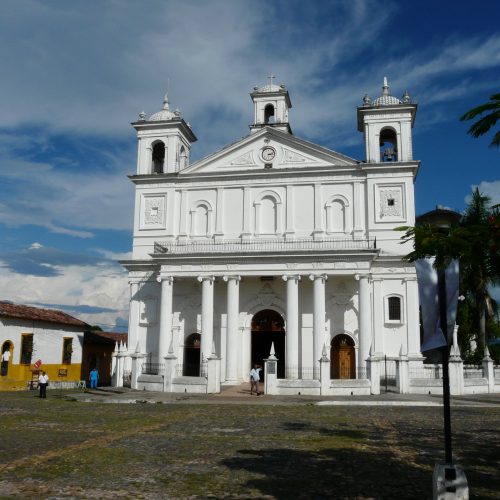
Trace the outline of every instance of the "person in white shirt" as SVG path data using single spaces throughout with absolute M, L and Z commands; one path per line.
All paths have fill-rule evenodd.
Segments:
M 251 389 L 250 394 L 252 395 L 254 389 L 255 389 L 256 395 L 259 396 L 260 394 L 259 386 L 260 376 L 260 372 L 262 369 L 260 365 L 255 364 L 251 371 L 250 372 Z
M 40 392 L 39 397 L 42 398 L 46 398 L 46 389 L 48 384 L 49 378 L 45 371 L 44 370 L 40 376 L 39 374 L 39 388 Z
M 10 350 L 7 346 L 7 349 L 2 353 L 1 360 L 1 374 L 2 376 L 6 376 L 8 371 L 8 365 L 10 357 Z

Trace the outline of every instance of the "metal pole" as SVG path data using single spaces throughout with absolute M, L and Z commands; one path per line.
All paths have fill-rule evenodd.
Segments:
M 447 465 L 452 465 L 452 452 L 451 429 L 450 394 L 449 371 L 449 351 L 447 325 L 447 307 L 446 286 L 445 271 L 442 269 L 438 271 L 438 290 L 440 321 L 440 326 L 446 341 L 446 345 L 441 348 L 443 371 L 443 408 L 445 443 L 445 460 Z

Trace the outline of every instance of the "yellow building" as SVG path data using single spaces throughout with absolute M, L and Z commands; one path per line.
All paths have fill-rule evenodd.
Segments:
M 84 333 L 90 325 L 61 311 L 40 308 L 16 304 L 0 300 L 0 349 L 1 355 L 0 390 L 17 390 L 26 388 L 32 380 L 37 380 L 39 371 L 44 371 L 48 374 L 50 381 L 81 381 L 82 357 Z

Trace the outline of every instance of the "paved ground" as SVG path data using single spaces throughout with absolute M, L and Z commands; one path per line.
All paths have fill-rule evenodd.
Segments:
M 134 402 L 173 404 L 215 404 L 290 405 L 308 405 L 315 404 L 320 405 L 403 406 L 442 406 L 442 395 L 402 395 L 390 392 L 374 396 L 286 396 L 250 395 L 249 383 L 243 385 L 222 387 L 220 394 L 209 395 L 179 394 L 139 391 L 132 390 L 125 388 L 102 388 L 81 392 L 69 393 L 68 396 L 82 402 L 136 403 Z M 479 395 L 470 395 L 451 398 L 451 407 L 471 406 L 476 407 L 500 407 L 500 394 L 483 394 Z
M 439 397 L 425 396 L 403 397 L 391 394 L 374 397 L 331 398 L 250 396 L 242 386 L 215 396 L 170 395 L 123 390 L 102 390 L 82 392 L 49 391 L 47 400 L 36 398 L 34 392 L 0 393 L 0 498 L 185 498 L 352 499 L 425 499 L 431 497 L 433 464 L 442 457 L 442 410 Z M 453 400 L 452 418 L 455 459 L 465 468 L 471 489 L 471 498 L 498 498 L 500 491 L 500 396 L 475 396 Z

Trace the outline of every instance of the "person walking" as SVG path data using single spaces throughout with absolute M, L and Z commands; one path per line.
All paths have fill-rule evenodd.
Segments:
M 97 389 L 99 374 L 98 376 L 98 371 L 96 367 L 94 367 L 91 371 L 89 376 L 90 384 L 91 389 Z
M 255 364 L 250 372 L 251 389 L 250 394 L 252 395 L 254 389 L 255 389 L 256 395 L 259 396 L 260 394 L 259 384 L 260 378 L 260 372 L 262 369 L 260 365 Z
M 46 389 L 48 385 L 49 379 L 49 378 L 45 371 L 42 371 L 42 373 L 39 377 L 38 381 L 39 389 L 39 397 L 42 398 L 46 398 Z

